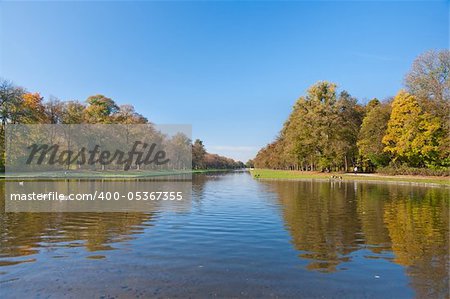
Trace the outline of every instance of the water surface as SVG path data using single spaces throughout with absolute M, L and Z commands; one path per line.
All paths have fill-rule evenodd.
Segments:
M 155 203 L 153 211 L 144 213 L 0 213 L 0 298 L 59 298 L 63 297 L 80 298 L 206 297 L 291 297 L 401 298 L 420 297 L 447 298 L 449 293 L 449 188 L 357 182 L 309 181 L 254 181 L 247 172 L 194 176 L 192 199 L 180 202 Z

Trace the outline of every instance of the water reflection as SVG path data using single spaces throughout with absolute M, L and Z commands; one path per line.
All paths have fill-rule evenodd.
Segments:
M 300 257 L 310 259 L 307 269 L 331 272 L 340 270 L 339 265 L 352 259 L 352 253 L 358 250 L 367 249 L 374 253 L 369 258 L 381 258 L 390 259 L 389 251 L 393 251 L 395 263 L 405 266 L 412 285 L 420 297 L 444 297 L 448 296 L 449 267 L 449 189 L 441 188 L 425 188 L 416 186 L 347 182 L 272 181 L 263 183 L 272 191 L 276 192 L 283 209 L 284 218 L 295 248 L 301 252 Z
M 99 213 L 93 212 L 61 213 L 33 213 L 29 212 L 11 213 L 5 213 L 5 200 L 3 196 L 6 182 L 0 180 L 0 192 L 2 196 L 0 203 L 0 266 L 6 266 L 36 261 L 27 257 L 38 253 L 43 250 L 54 250 L 58 248 L 66 248 L 81 247 L 90 252 L 114 250 L 121 243 L 134 239 L 136 235 L 153 226 L 155 220 L 161 212 L 165 211 L 179 213 L 189 212 L 191 200 L 185 200 L 177 202 L 149 202 L 145 212 L 105 212 Z M 104 180 L 90 181 L 94 188 L 103 186 Z M 65 189 L 69 181 L 60 181 L 61 189 Z M 93 255 L 88 258 L 104 258 L 104 255 Z M 205 180 L 196 182 L 197 188 L 204 184 Z M 70 184 L 77 184 L 77 180 L 71 180 Z M 55 254 L 55 258 L 61 257 Z M 135 180 L 129 183 L 134 184 Z
M 401 265 L 408 266 L 406 270 L 419 297 L 432 297 L 436 298 L 448 296 L 449 272 L 449 209 L 448 190 L 433 189 L 409 191 L 398 188 L 391 188 L 392 199 L 385 203 L 384 220 L 392 242 L 392 249 L 395 255 L 395 261 Z
M 35 297 L 39 294 L 60 297 L 201 297 L 215 294 L 219 297 L 332 297 L 338 294 L 342 297 L 412 297 L 413 289 L 418 297 L 448 297 L 449 189 L 354 182 L 274 181 L 255 181 L 247 174 L 218 174 L 194 175 L 192 187 L 192 199 L 177 204 L 156 202 L 148 212 L 82 213 L 0 213 L 0 298 Z M 57 277 L 61 280 L 56 284 L 47 277 Z
M 284 217 L 292 237 L 292 241 L 297 249 L 304 252 L 300 256 L 311 260 L 307 269 L 315 269 L 323 271 L 335 271 L 340 262 L 349 260 L 347 255 L 358 248 L 358 243 L 362 241 L 358 237 L 359 227 L 356 209 L 357 203 L 353 195 L 353 186 L 338 186 L 321 183 L 312 182 L 273 182 L 267 183 L 279 194 L 279 198 L 284 208 Z
M 89 251 L 110 250 L 115 248 L 112 244 L 129 240 L 143 229 L 143 223 L 145 222 L 147 226 L 151 226 L 153 214 L 149 213 L 57 213 L 6 213 L 2 215 L 2 221 L 0 227 L 2 234 L 0 241 L 0 257 L 12 257 L 25 256 L 37 253 L 44 248 L 71 247 L 84 247 Z M 8 263 L 6 260 L 2 263 Z

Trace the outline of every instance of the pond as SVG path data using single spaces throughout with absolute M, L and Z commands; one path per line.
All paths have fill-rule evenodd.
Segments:
M 156 202 L 150 212 L 124 213 L 0 213 L 0 298 L 56 298 L 67 297 L 78 298 L 211 297 L 385 297 L 399 298 L 422 297 L 445 298 L 449 295 L 449 188 L 367 182 L 337 181 L 269 181 L 255 180 L 246 172 L 221 174 L 193 175 L 192 199 L 175 202 Z

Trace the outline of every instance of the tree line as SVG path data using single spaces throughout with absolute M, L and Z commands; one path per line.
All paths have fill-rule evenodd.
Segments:
M 431 50 L 416 58 L 409 72 L 404 79 L 404 88 L 393 97 L 381 101 L 375 98 L 362 105 L 346 91 L 337 92 L 337 84 L 325 81 L 316 83 L 308 89 L 306 95 L 299 98 L 294 105 L 292 111 L 275 140 L 260 150 L 254 160 L 247 163 L 259 168 L 323 171 L 347 171 L 356 167 L 365 171 L 372 171 L 389 168 L 418 168 L 448 171 L 450 164 L 450 138 L 449 134 L 450 98 L 450 50 L 435 51 Z
M 4 171 L 5 165 L 5 125 L 10 124 L 113 124 L 144 125 L 153 126 L 146 117 L 136 111 L 132 105 L 119 105 L 112 99 L 100 94 L 89 96 L 84 103 L 76 100 L 64 101 L 52 96 L 45 100 L 38 92 L 29 92 L 25 88 L 18 86 L 7 80 L 0 79 L 0 150 L 1 154 L 0 165 L 0 170 Z M 181 134 L 177 134 L 167 141 L 168 149 L 174 148 L 178 149 L 188 147 L 192 152 L 192 166 L 196 169 L 209 169 L 213 168 L 230 169 L 243 167 L 243 163 L 235 160 L 206 152 L 201 140 L 197 140 L 192 144 L 192 140 Z M 165 136 L 156 136 L 156 130 L 149 138 L 165 139 Z M 139 165 L 135 165 L 136 169 L 139 169 Z
M 229 158 L 215 154 L 208 153 L 206 150 L 204 145 L 202 141 L 198 139 L 196 139 L 192 147 L 192 165 L 193 169 L 237 169 L 245 167 L 244 163 L 240 161 L 236 161 L 230 158 Z

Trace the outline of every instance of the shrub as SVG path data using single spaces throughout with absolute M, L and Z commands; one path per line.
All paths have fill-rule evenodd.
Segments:
M 392 175 L 413 175 L 434 176 L 450 176 L 450 168 L 440 168 L 436 169 L 426 168 L 418 168 L 410 167 L 403 165 L 399 166 L 389 166 L 381 168 L 380 168 L 376 171 L 381 174 Z

